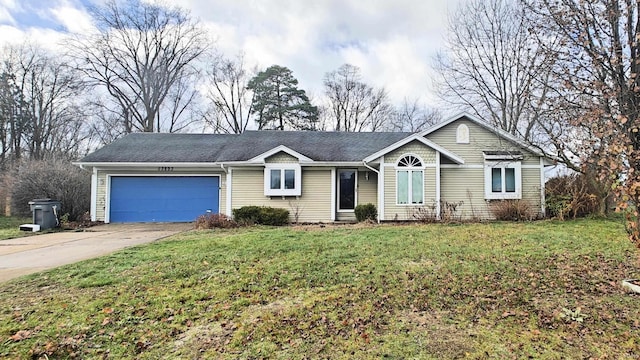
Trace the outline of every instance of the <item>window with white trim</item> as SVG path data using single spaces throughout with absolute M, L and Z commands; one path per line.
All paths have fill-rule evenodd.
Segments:
M 411 155 L 407 155 L 399 159 L 396 168 L 396 201 L 397 205 L 415 205 L 424 204 L 424 169 L 423 162 L 417 156 Z
M 272 163 L 270 164 L 266 164 L 264 172 L 264 192 L 265 196 L 301 196 L 301 168 L 299 164 L 280 164 Z
M 521 199 L 522 192 L 521 169 L 521 161 L 497 161 L 485 162 L 485 199 Z

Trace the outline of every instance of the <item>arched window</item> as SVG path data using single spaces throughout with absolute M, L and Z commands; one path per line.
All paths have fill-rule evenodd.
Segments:
M 464 124 L 460 124 L 457 128 L 456 135 L 456 142 L 459 143 L 464 144 L 468 144 L 469 142 L 469 130 L 468 126 Z
M 420 159 L 415 156 L 411 155 L 407 155 L 403 157 L 398 161 L 398 167 L 422 167 L 422 163 Z
M 398 160 L 396 171 L 396 197 L 398 205 L 417 205 L 424 204 L 424 168 L 422 160 L 413 155 L 405 155 Z

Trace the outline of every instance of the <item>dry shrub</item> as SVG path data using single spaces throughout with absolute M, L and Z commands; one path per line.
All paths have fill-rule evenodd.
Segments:
M 594 214 L 603 213 L 602 204 L 606 202 L 608 193 L 603 190 L 602 186 L 599 187 L 597 182 L 583 174 L 572 174 L 549 179 L 545 185 L 547 215 L 551 217 L 555 217 L 559 219 L 583 217 Z
M 440 213 L 438 219 L 438 209 L 435 201 L 430 205 L 415 207 L 413 210 L 412 218 L 420 222 L 425 223 L 443 222 L 447 223 L 454 222 L 460 222 L 462 219 L 461 214 L 458 213 L 458 207 L 462 206 L 463 202 L 452 203 L 442 200 L 440 202 Z
M 226 215 L 222 214 L 207 213 L 199 216 L 196 218 L 195 225 L 196 229 L 202 230 L 203 229 L 208 229 L 221 228 L 226 229 L 239 227 L 238 223 Z
M 41 198 L 50 198 L 61 202 L 61 215 L 67 214 L 70 221 L 82 220 L 84 214 L 88 212 L 90 208 L 91 184 L 91 174 L 87 171 L 81 169 L 65 159 L 50 159 L 38 161 L 28 161 L 20 164 L 14 172 L 11 193 L 13 215 L 29 216 L 31 212 L 28 204 L 30 200 Z
M 530 203 L 524 200 L 499 200 L 497 201 L 493 201 L 489 203 L 489 210 L 496 220 L 509 221 L 522 221 L 533 220 L 535 212 Z

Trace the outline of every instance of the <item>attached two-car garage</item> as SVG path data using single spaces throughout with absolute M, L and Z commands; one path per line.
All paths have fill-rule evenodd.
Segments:
M 207 212 L 219 213 L 220 180 L 219 176 L 111 176 L 110 180 L 109 203 L 109 222 L 185 222 L 194 221 L 196 217 Z

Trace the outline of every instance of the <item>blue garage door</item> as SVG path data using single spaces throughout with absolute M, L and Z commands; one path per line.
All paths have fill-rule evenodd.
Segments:
M 187 222 L 194 221 L 196 217 L 208 211 L 219 213 L 219 177 L 185 177 L 177 176 L 175 177 L 112 177 L 110 193 L 110 222 Z

